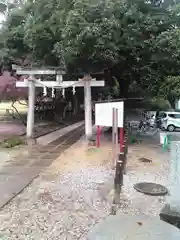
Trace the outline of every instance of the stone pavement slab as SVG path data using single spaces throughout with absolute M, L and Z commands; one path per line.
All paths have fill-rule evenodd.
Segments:
M 11 164 L 4 166 L 0 171 L 0 208 L 1 208 L 33 181 L 43 169 L 51 164 L 63 151 L 69 147 L 78 140 L 84 133 L 84 127 L 83 122 L 75 125 L 74 123 L 71 127 L 67 128 L 67 127 L 62 131 L 60 137 L 52 143 L 47 146 L 42 147 L 44 151 L 38 151 L 33 150 L 31 155 L 25 159 L 18 159 Z
M 84 123 L 84 121 L 81 121 L 66 127 L 58 130 L 54 132 L 50 133 L 45 136 L 44 136 L 37 138 L 37 143 L 41 145 L 45 145 L 44 146 L 49 144 L 50 143 L 54 141 L 65 134 L 69 131 L 71 131 L 83 125 Z
M 123 216 L 119 214 L 115 216 L 110 216 L 106 218 L 103 222 L 99 223 L 89 234 L 87 239 L 90 240 L 111 240 L 109 239 L 116 240 L 141 240 L 139 239 L 146 240 L 171 240 L 169 239 L 176 240 L 180 240 L 180 230 L 171 225 L 166 223 L 162 221 L 157 217 L 149 217 L 141 215 L 137 216 L 133 216 L 129 215 Z

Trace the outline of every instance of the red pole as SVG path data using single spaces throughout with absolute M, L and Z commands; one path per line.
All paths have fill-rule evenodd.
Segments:
M 120 153 L 121 153 L 123 149 L 122 145 L 123 147 L 123 136 L 124 138 L 123 133 L 123 128 L 120 128 L 119 134 L 120 144 Z
M 96 139 L 96 147 L 99 148 L 100 146 L 100 126 L 97 126 L 97 130 Z

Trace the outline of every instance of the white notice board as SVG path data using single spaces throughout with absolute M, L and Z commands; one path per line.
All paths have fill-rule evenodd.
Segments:
M 113 117 L 112 118 L 113 112 L 113 108 L 119 109 L 118 110 L 118 127 L 122 128 L 123 127 L 124 115 L 124 102 L 120 101 L 122 102 L 116 102 L 100 103 L 96 103 L 95 106 L 95 125 L 98 126 L 108 127 L 112 127 Z

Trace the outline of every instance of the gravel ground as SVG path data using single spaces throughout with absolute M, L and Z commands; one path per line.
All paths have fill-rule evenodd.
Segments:
M 155 148 L 151 145 L 152 146 L 145 146 L 141 145 L 139 146 L 135 146 L 131 147 L 131 152 L 129 155 L 129 163 L 127 175 L 124 178 L 124 185 L 122 193 L 121 200 L 122 205 L 120 207 L 119 211 L 125 213 L 133 213 L 151 215 L 159 215 L 160 212 L 166 200 L 166 197 L 148 196 L 138 192 L 133 188 L 133 184 L 140 182 L 153 182 L 168 187 L 168 182 L 169 164 L 168 159 L 169 155 L 167 152 L 166 154 L 161 152 L 160 149 Z M 138 160 L 142 157 L 145 157 L 153 161 L 151 163 L 143 163 Z
M 111 156 L 111 147 L 109 143 L 104 143 L 100 150 L 88 149 L 82 142 L 78 142 L 63 154 L 43 173 L 28 187 L 18 196 L 0 211 L 0 239 L 40 240 L 61 239 L 61 240 L 86 239 L 87 233 L 92 226 L 110 214 L 113 192 L 112 187 L 114 171 L 110 167 L 109 161 Z M 133 188 L 133 184 L 140 181 L 154 181 L 166 185 L 168 170 L 167 155 L 162 154 L 159 149 L 147 146 L 138 145 L 130 147 L 128 167 L 128 172 L 124 180 L 124 186 L 122 192 L 120 205 L 118 211 L 124 214 L 137 214 L 158 215 L 165 201 L 165 197 L 149 197 L 137 192 Z M 152 163 L 141 163 L 138 159 L 145 156 L 152 158 Z

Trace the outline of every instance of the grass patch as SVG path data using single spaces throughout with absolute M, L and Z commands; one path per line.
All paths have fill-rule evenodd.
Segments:
M 0 145 L 2 146 L 0 147 L 7 148 L 12 148 L 20 145 L 25 144 L 25 142 L 21 137 L 17 136 L 12 136 L 10 137 L 9 137 L 3 140 Z
M 92 153 L 100 151 L 98 150 L 100 149 L 93 147 L 95 148 L 90 148 L 86 151 L 88 151 L 88 153 Z

